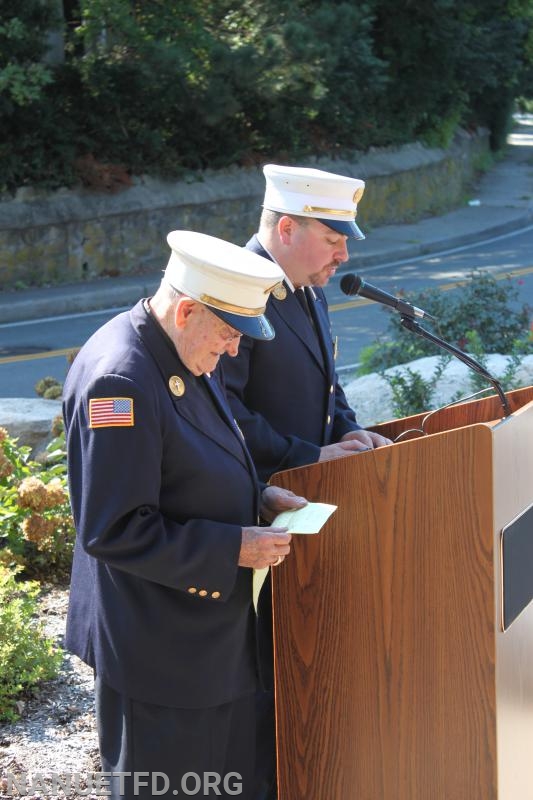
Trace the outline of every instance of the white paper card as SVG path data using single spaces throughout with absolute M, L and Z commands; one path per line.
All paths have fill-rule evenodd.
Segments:
M 336 505 L 321 503 L 309 503 L 304 507 L 299 509 L 289 510 L 280 513 L 271 524 L 276 527 L 287 527 L 290 534 L 314 534 L 319 532 L 328 519 L 337 509 Z

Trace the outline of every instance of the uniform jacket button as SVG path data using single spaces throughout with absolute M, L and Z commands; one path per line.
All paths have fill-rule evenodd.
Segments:
M 220 598 L 221 595 L 219 591 L 216 591 L 212 592 L 211 596 L 213 599 L 217 599 Z
M 203 589 L 199 591 L 199 596 L 203 597 L 207 596 L 208 593 L 207 590 Z
M 192 594 L 195 594 L 197 592 L 197 588 L 195 587 L 189 587 L 187 591 Z

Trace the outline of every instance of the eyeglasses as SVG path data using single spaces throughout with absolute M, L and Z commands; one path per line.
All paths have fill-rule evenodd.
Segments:
M 243 334 L 240 332 L 232 332 L 236 329 L 231 328 L 228 324 L 224 323 L 220 326 L 221 321 L 219 317 L 208 307 L 204 306 L 211 316 L 215 318 L 219 324 L 218 325 L 217 335 L 226 343 L 232 342 L 241 338 Z
M 217 332 L 218 335 L 224 342 L 229 343 L 233 341 L 241 338 L 243 334 L 239 332 L 235 333 L 228 333 L 226 334 L 222 331 L 226 330 L 229 331 L 233 330 L 229 326 L 225 325 L 223 329 L 222 329 Z

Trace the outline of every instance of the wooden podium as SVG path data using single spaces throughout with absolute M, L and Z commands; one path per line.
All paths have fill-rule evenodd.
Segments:
M 338 504 L 338 509 L 317 536 L 293 536 L 292 553 L 273 573 L 274 643 L 279 800 L 533 800 L 533 604 L 527 604 L 503 632 L 501 608 L 516 587 L 514 571 L 518 562 L 533 588 L 533 569 L 523 539 L 533 541 L 533 518 L 523 514 L 533 502 L 533 386 L 506 394 L 513 413 L 504 420 L 497 396 L 435 412 L 427 422 L 427 433 L 378 450 L 276 474 L 271 481 L 316 501 Z M 501 552 L 502 530 L 517 518 L 529 520 L 530 537 L 524 529 L 504 586 Z M 423 414 L 374 427 L 393 440 L 403 431 L 420 426 Z

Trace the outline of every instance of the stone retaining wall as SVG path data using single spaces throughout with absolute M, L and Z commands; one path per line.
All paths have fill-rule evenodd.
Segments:
M 121 275 L 155 268 L 167 262 L 166 233 L 181 228 L 199 230 L 243 245 L 256 228 L 264 189 L 261 168 L 235 168 L 218 171 L 206 171 L 187 180 L 169 183 L 146 178 L 135 179 L 133 186 L 115 194 L 96 193 L 88 190 L 61 190 L 48 194 L 23 187 L 14 198 L 0 197 L 0 289 L 84 280 L 105 275 Z M 440 214 L 460 205 L 476 171 L 489 149 L 487 130 L 472 135 L 460 131 L 449 150 L 433 149 L 417 144 L 396 148 L 373 149 L 350 160 L 308 159 L 304 164 L 364 179 L 367 185 L 357 221 L 364 231 L 378 225 L 413 221 L 427 215 Z

